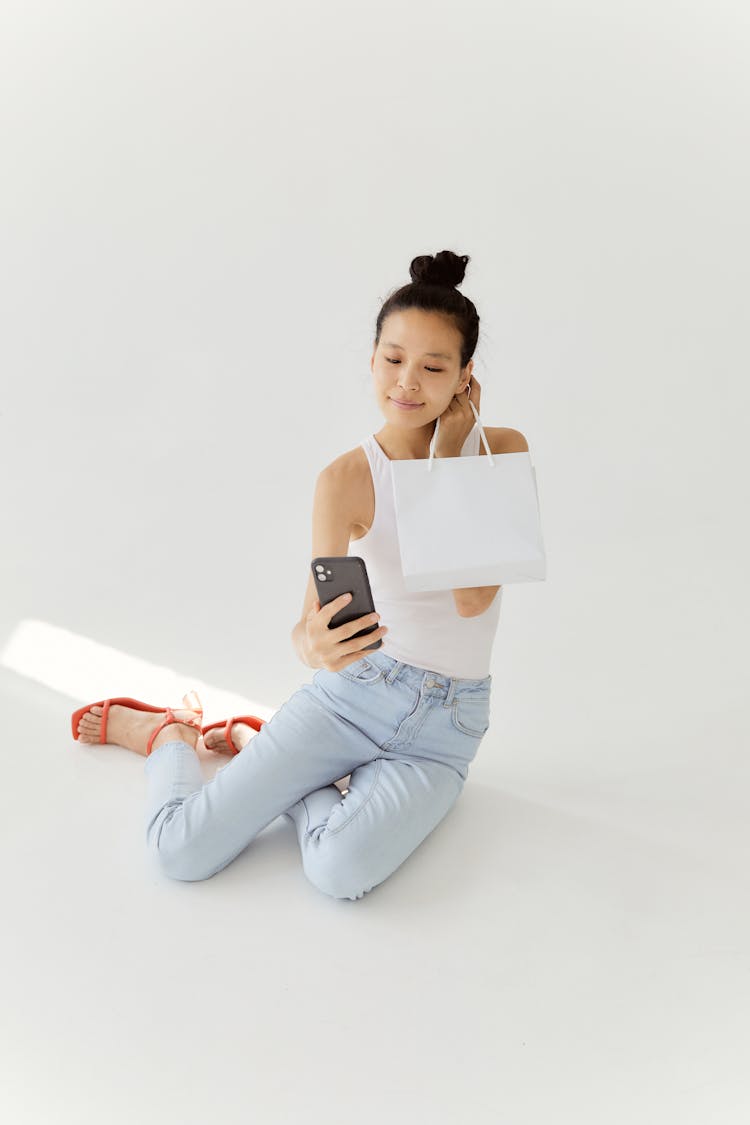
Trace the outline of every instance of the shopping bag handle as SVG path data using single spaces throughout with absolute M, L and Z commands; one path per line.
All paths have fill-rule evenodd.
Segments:
M 473 402 L 469 397 L 468 401 L 480 430 L 480 434 L 483 442 L 490 466 L 494 467 L 494 462 L 490 447 L 477 410 Z M 430 446 L 429 455 L 428 472 L 432 471 L 434 452 L 438 436 L 440 421 L 438 416 L 436 423 L 434 434 Z

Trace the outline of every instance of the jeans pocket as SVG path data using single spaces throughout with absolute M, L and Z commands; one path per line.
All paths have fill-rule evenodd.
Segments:
M 339 671 L 339 674 L 350 680 L 363 684 L 371 685 L 379 682 L 384 678 L 385 670 L 379 667 L 365 657 L 348 665 Z
M 451 714 L 454 726 L 463 733 L 475 738 L 482 737 L 489 728 L 490 698 L 488 694 L 463 693 L 454 698 Z

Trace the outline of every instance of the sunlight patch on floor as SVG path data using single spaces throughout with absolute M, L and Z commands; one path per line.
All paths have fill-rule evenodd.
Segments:
M 14 629 L 0 655 L 0 666 L 70 697 L 75 708 L 87 703 L 118 696 L 127 696 L 161 707 L 182 707 L 182 697 L 187 691 L 197 690 L 204 710 L 203 724 L 246 713 L 268 721 L 276 710 L 259 702 L 203 681 L 193 673 L 151 663 L 136 655 L 128 653 L 90 638 L 37 619 L 23 619 Z

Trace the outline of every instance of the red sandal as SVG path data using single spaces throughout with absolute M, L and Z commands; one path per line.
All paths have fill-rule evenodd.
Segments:
M 256 716 L 247 715 L 245 716 L 236 716 L 228 719 L 215 722 L 201 728 L 203 735 L 213 729 L 224 726 L 224 737 L 233 755 L 239 753 L 232 741 L 231 732 L 234 723 L 241 722 L 253 727 L 258 732 L 266 721 L 261 719 Z
M 191 719 L 176 720 L 173 709 L 166 707 L 156 707 L 129 697 L 115 697 L 108 699 L 94 702 L 80 708 L 73 713 L 71 718 L 73 739 L 78 741 L 78 725 L 84 714 L 95 706 L 99 706 L 103 708 L 101 732 L 99 742 L 104 745 L 107 741 L 107 722 L 109 709 L 113 704 L 126 706 L 136 710 L 159 713 L 166 712 L 166 719 L 151 733 L 147 746 L 147 757 L 152 751 L 152 745 L 156 735 L 166 726 L 176 723 L 192 727 L 200 731 L 202 729 L 200 723 Z M 203 711 L 202 707 L 194 708 L 197 713 L 202 715 Z

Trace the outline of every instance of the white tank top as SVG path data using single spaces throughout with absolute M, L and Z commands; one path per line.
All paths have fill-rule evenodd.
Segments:
M 408 592 L 404 586 L 399 549 L 390 460 L 374 436 L 370 436 L 361 443 L 369 462 L 375 495 L 375 513 L 371 528 L 362 538 L 350 540 L 348 555 L 361 557 L 365 562 L 376 610 L 381 616 L 379 623 L 389 627 L 378 650 L 397 660 L 450 677 L 476 679 L 488 677 L 492 648 L 497 627 L 504 587 L 500 587 L 492 603 L 480 616 L 462 617 L 458 614 L 452 590 Z M 479 455 L 480 433 L 476 423 L 461 451 L 462 456 Z

